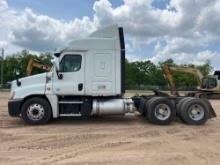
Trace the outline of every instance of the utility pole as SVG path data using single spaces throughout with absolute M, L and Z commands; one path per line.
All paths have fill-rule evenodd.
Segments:
M 4 49 L 2 47 L 2 54 L 1 67 L 1 86 L 3 89 L 3 75 L 4 61 Z

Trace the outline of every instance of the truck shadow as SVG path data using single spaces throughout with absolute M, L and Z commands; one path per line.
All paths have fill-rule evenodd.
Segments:
M 84 125 L 91 124 L 112 124 L 117 124 L 126 125 L 130 124 L 143 122 L 148 123 L 146 119 L 143 117 L 139 115 L 133 115 L 131 116 L 95 116 L 86 118 L 80 117 L 61 117 L 57 119 L 54 119 L 50 121 L 50 124 L 54 125 L 55 123 L 56 125 L 63 124 L 67 124 L 65 125 L 74 124 L 74 125 L 77 124 L 81 125 L 86 124 Z
M 96 124 L 111 125 L 113 124 L 118 125 L 130 125 L 139 124 L 159 126 L 149 122 L 146 118 L 140 115 L 132 115 L 130 116 L 97 116 L 85 118 L 79 117 L 63 117 L 56 119 L 51 120 L 49 124 L 54 125 L 98 125 Z M 170 125 L 183 124 L 185 124 L 178 118 L 176 118 L 175 121 L 170 124 Z
M 118 116 L 94 116 L 86 118 L 80 117 L 61 117 L 57 119 L 50 119 L 52 120 L 48 123 L 44 125 L 36 125 L 33 127 L 57 126 L 61 126 L 66 125 L 70 126 L 72 125 L 76 126 L 76 125 L 80 126 L 97 125 L 110 126 L 114 125 L 127 126 L 141 125 L 150 126 L 160 126 L 151 123 L 144 117 L 138 114 L 134 115 Z M 34 126 L 26 123 L 20 118 L 13 119 L 8 121 L 4 125 L 0 126 L 0 128 L 15 128 L 30 127 Z M 178 118 L 176 118 L 176 120 L 170 124 L 170 126 L 178 124 L 180 124 L 184 125 L 184 123 Z

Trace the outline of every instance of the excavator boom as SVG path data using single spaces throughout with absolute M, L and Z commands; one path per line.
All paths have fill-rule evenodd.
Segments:
M 162 67 L 164 73 L 166 78 L 168 81 L 170 88 L 172 96 L 173 95 L 179 95 L 178 90 L 177 92 L 176 84 L 173 77 L 172 71 L 182 72 L 185 73 L 189 73 L 193 75 L 197 78 L 198 82 L 198 83 L 201 87 L 202 83 L 204 77 L 202 73 L 197 69 L 193 67 L 189 67 L 175 66 L 170 66 L 166 64 L 165 63 Z
M 165 63 L 162 67 L 163 71 L 168 82 L 170 87 L 171 93 L 173 95 L 177 95 L 178 97 L 179 94 L 176 87 L 176 84 L 173 78 L 173 75 L 168 65 L 166 64 Z
M 185 67 L 177 66 L 173 66 L 169 68 L 173 71 L 181 72 L 186 73 L 188 73 L 194 75 L 197 79 L 198 82 L 201 87 L 202 83 L 204 77 L 202 73 L 197 68 L 193 67 Z
M 51 67 L 50 65 L 46 65 L 42 64 L 39 62 L 35 60 L 34 60 L 31 58 L 28 63 L 26 70 L 26 75 L 29 76 L 32 74 L 32 71 L 34 67 L 39 68 L 46 71 L 50 71 Z

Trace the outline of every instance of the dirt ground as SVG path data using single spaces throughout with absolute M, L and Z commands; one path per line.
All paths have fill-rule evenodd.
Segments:
M 133 115 L 118 117 L 99 117 L 87 119 L 66 118 L 55 120 L 44 126 L 33 126 L 27 125 L 19 118 L 13 118 L 8 116 L 7 109 L 7 103 L 8 93 L 0 93 L 0 165 L 15 164 L 29 164 L 33 165 L 48 164 L 59 164 L 80 165 L 89 164 L 101 165 L 106 164 L 135 165 L 178 165 L 220 165 L 220 121 L 218 117 L 208 121 L 204 126 L 189 126 L 177 121 L 168 126 L 158 126 L 150 124 L 143 118 L 137 114 Z M 211 101 L 214 108 L 219 116 L 220 114 L 220 101 Z

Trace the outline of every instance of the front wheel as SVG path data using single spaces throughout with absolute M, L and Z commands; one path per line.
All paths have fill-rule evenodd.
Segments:
M 51 116 L 51 109 L 49 104 L 45 99 L 37 97 L 33 97 L 35 98 L 31 98 L 27 100 L 26 100 L 22 106 L 21 111 L 21 115 L 23 119 L 26 123 L 34 125 L 45 124 L 50 120 Z

